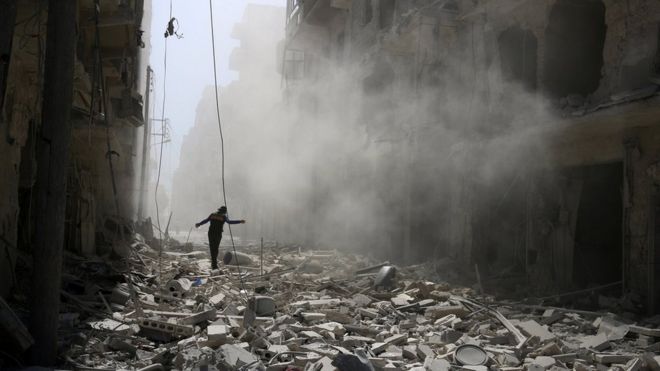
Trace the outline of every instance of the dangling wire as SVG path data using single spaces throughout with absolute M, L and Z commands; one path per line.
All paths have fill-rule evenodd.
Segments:
M 158 259 L 159 271 L 159 284 L 162 278 L 162 254 L 164 247 L 164 243 L 162 233 L 162 229 L 160 221 L 160 216 L 158 200 L 158 191 L 160 180 L 162 165 L 163 150 L 164 144 L 164 140 L 161 140 L 159 153 L 159 157 L 157 177 L 155 187 L 154 197 L 156 210 L 156 217 L 159 234 L 160 246 Z M 163 73 L 163 91 L 161 113 L 161 133 L 164 133 L 166 100 L 166 88 L 167 66 L 167 33 L 166 33 L 164 50 Z M 172 0 L 170 0 L 169 9 L 169 16 L 170 22 L 168 22 L 168 28 L 172 21 Z
M 212 0 L 209 0 L 210 19 L 213 62 L 214 82 L 214 86 L 217 120 L 220 134 L 221 150 L 221 173 L 222 193 L 224 204 L 229 210 L 227 202 L 225 182 L 225 159 L 224 140 L 220 112 L 218 86 L 217 69 L 214 32 L 213 11 L 212 4 Z M 234 255 L 234 259 L 236 264 L 242 291 L 246 293 L 237 254 L 231 226 L 231 224 L 227 223 L 230 235 L 231 242 Z

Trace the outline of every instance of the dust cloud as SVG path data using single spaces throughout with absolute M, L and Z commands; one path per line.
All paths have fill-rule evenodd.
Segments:
M 415 58 L 382 52 L 367 59 L 345 51 L 342 57 L 305 53 L 303 62 L 296 63 L 284 40 L 284 9 L 250 5 L 238 29 L 241 46 L 234 51 L 232 65 L 240 73 L 240 79 L 221 89 L 220 104 L 225 143 L 227 204 L 231 218 L 246 219 L 248 224 L 232 228 L 241 244 L 260 239 L 319 247 L 347 249 L 407 263 L 418 262 L 451 254 L 453 245 L 465 243 L 462 235 L 475 233 L 474 243 L 496 246 L 502 234 L 515 233 L 524 218 L 517 214 L 529 174 L 549 165 L 544 144 L 528 133 L 540 130 L 552 115 L 537 94 L 506 76 L 499 60 L 484 61 L 474 56 L 474 48 L 486 48 L 485 41 L 473 48 L 464 46 L 475 41 L 458 39 L 439 61 L 426 65 Z M 192 225 L 222 205 L 220 142 L 213 89 L 209 86 L 198 105 L 195 124 L 183 142 L 179 167 L 175 172 L 172 198 L 173 228 L 186 233 Z M 477 189 L 486 189 L 488 197 L 478 196 Z

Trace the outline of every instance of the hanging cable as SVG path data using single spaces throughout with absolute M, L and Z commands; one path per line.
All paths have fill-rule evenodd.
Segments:
M 161 173 L 164 142 L 162 140 L 160 144 L 158 169 L 154 195 L 156 211 L 156 218 L 158 227 L 160 244 L 161 244 L 158 257 L 159 273 L 159 287 L 162 276 L 162 255 L 164 244 L 160 219 L 160 214 L 158 200 L 158 191 Z M 164 133 L 166 100 L 166 88 L 167 66 L 167 34 L 166 32 L 164 50 L 164 58 L 163 65 L 164 69 L 163 74 L 163 92 L 161 112 L 161 134 Z M 168 22 L 168 28 L 172 18 L 172 0 L 170 0 L 169 9 L 169 16 L 170 22 Z
M 220 112 L 218 87 L 216 53 L 215 48 L 214 30 L 213 15 L 212 0 L 209 0 L 211 34 L 214 78 L 214 88 L 217 120 L 220 134 L 221 150 L 221 175 L 222 193 L 224 204 L 229 210 L 229 208 L 226 195 L 225 178 L 225 161 L 224 140 Z M 238 262 L 237 253 L 231 227 L 231 224 L 227 223 L 229 231 L 235 262 L 237 267 L 238 275 L 241 286 L 242 292 L 246 293 L 239 263 Z

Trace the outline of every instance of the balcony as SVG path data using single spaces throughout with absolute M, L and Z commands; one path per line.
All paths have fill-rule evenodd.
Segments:
M 346 14 L 348 9 L 350 8 L 351 0 L 289 0 L 287 5 L 286 30 L 286 36 L 289 43 L 299 47 L 308 42 L 314 43 L 317 40 L 306 40 L 311 35 L 317 34 L 330 25 L 334 17 Z M 304 37 L 299 36 L 304 33 Z
M 341 13 L 343 9 L 339 6 L 345 6 L 345 2 L 329 0 L 306 0 L 303 7 L 304 21 L 312 25 L 323 26 L 328 24 L 333 18 Z

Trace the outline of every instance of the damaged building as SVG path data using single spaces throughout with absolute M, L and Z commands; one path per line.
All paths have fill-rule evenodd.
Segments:
M 522 1 L 322 1 L 287 1 L 287 35 L 283 59 L 286 98 L 290 106 L 303 107 L 318 117 L 343 105 L 363 111 L 344 124 L 364 127 L 368 138 L 363 148 L 388 158 L 365 173 L 350 156 L 318 159 L 318 163 L 347 169 L 342 180 L 323 179 L 323 173 L 307 175 L 322 184 L 310 199 L 322 214 L 328 199 L 323 186 L 352 188 L 385 181 L 390 186 L 376 189 L 383 213 L 396 209 L 380 243 L 389 255 L 411 263 L 450 255 L 471 271 L 476 264 L 494 285 L 515 279 L 546 291 L 604 285 L 629 296 L 650 312 L 658 311 L 658 200 L 659 43 L 660 5 L 654 1 L 625 2 L 592 0 Z M 361 92 L 329 103 L 320 87 L 338 70 L 349 71 L 343 81 L 350 90 Z M 350 235 L 364 233 L 351 226 L 337 226 Z M 331 113 L 342 123 L 341 114 Z
M 57 326 L 62 247 L 71 253 L 89 257 L 112 254 L 113 239 L 130 232 L 131 221 L 135 219 L 137 195 L 136 189 L 141 170 L 136 166 L 143 134 L 143 116 L 144 68 L 142 62 L 145 45 L 142 24 L 145 3 L 141 0 L 119 1 L 66 1 L 21 0 L 1 2 L 0 52 L 2 59 L 0 74 L 0 129 L 3 133 L 0 142 L 0 243 L 3 253 L 0 262 L 0 294 L 7 299 L 10 292 L 33 292 L 33 318 L 39 316 Z M 32 334 L 38 339 L 36 349 L 43 351 L 41 360 L 52 359 L 54 350 L 48 342 L 56 334 L 44 326 Z

